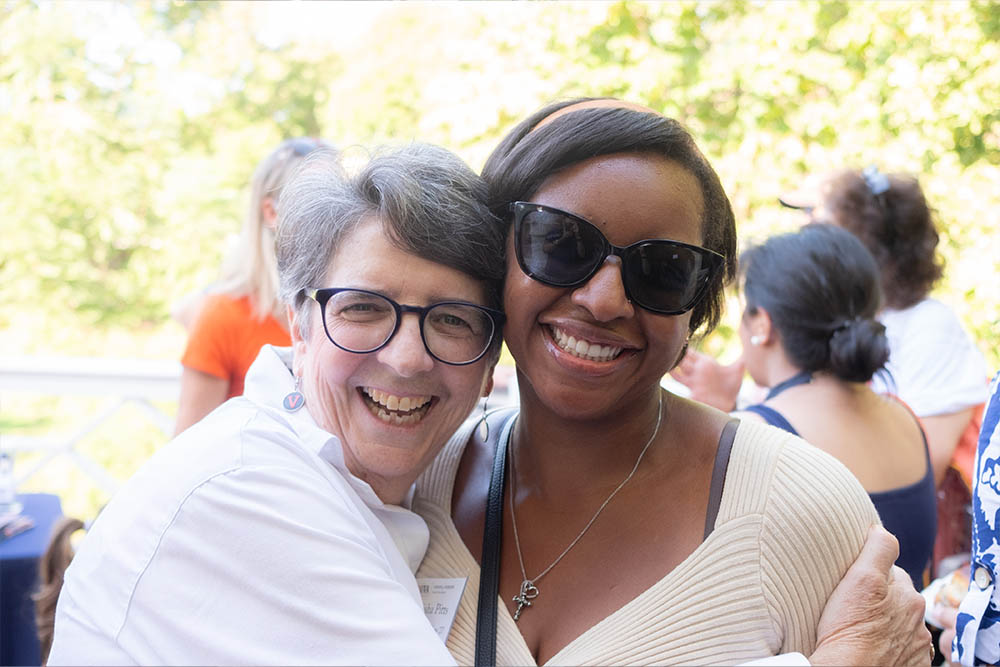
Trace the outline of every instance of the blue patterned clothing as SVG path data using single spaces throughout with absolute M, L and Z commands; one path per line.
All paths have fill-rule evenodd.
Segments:
M 974 469 L 975 488 L 973 493 L 972 542 L 972 556 L 969 591 L 960 606 L 956 627 L 956 636 L 952 648 L 952 660 L 966 666 L 985 663 L 990 664 L 1000 663 L 1000 590 L 997 585 L 997 578 L 1000 573 L 1000 427 L 1000 372 L 991 385 L 989 400 L 984 413 Z

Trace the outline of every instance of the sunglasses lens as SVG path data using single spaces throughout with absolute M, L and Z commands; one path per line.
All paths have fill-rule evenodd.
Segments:
M 710 256 L 699 252 L 695 249 L 663 241 L 656 241 L 632 246 L 624 262 L 625 282 L 632 299 L 641 306 L 653 311 L 668 314 L 679 314 L 687 311 L 695 305 L 712 274 L 715 264 Z
M 518 261 L 524 272 L 539 282 L 558 287 L 574 287 L 588 280 L 601 265 L 612 249 L 598 228 L 583 220 L 558 210 L 535 204 L 518 202 L 514 204 L 515 218 L 515 249 Z M 675 315 L 688 311 L 697 303 L 721 262 L 721 257 L 698 247 L 667 240 L 652 240 L 613 250 L 617 255 L 623 251 L 622 264 L 624 284 L 630 299 L 645 309 L 662 314 Z
M 553 210 L 532 208 L 523 212 L 516 234 L 516 251 L 518 260 L 525 272 L 541 282 L 556 286 L 572 286 L 586 280 L 606 256 L 603 238 L 598 230 L 590 225 Z

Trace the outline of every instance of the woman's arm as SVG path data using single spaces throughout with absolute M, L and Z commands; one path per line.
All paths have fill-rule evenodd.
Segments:
M 968 426 L 973 415 L 973 408 L 969 407 L 955 412 L 937 415 L 921 417 L 920 421 L 926 436 L 935 480 L 935 486 L 940 485 L 949 466 L 960 438 Z
M 241 316 L 232 299 L 225 295 L 212 295 L 204 298 L 196 318 L 192 324 L 181 362 L 184 368 L 181 379 L 181 388 L 174 436 L 178 435 L 224 402 L 228 396 L 234 363 L 231 349 L 233 341 L 238 339 Z
M 933 653 L 930 634 L 923 621 L 925 606 L 924 598 L 913 588 L 911 578 L 900 568 L 892 565 L 898 555 L 898 540 L 881 526 L 875 525 L 870 530 L 863 550 L 830 597 L 817 626 L 817 646 L 807 660 L 812 667 L 852 665 L 916 666 L 930 664 Z M 746 663 L 746 667 L 771 667 L 805 664 L 796 653 Z M 950 651 L 950 640 L 945 653 Z
M 828 600 L 817 627 L 817 646 L 809 658 L 811 665 L 929 665 L 933 652 L 930 635 L 923 621 L 925 606 L 924 599 L 913 587 L 910 577 L 900 568 L 892 566 L 899 552 L 897 539 L 877 524 L 870 530 L 863 550 Z
M 229 390 L 229 381 L 188 367 L 184 367 L 181 378 L 181 387 L 174 435 L 176 436 L 192 425 L 200 420 L 225 401 Z

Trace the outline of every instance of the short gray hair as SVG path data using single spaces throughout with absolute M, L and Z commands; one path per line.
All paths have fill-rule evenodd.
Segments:
M 487 185 L 461 159 L 443 148 L 417 142 L 403 147 L 377 152 L 357 174 L 348 175 L 335 153 L 321 150 L 310 155 L 295 177 L 284 186 L 278 207 L 277 261 L 280 278 L 280 297 L 296 310 L 305 335 L 310 317 L 301 289 L 322 287 L 331 261 L 341 242 L 366 219 L 378 219 L 392 243 L 407 252 L 457 270 L 484 284 L 488 307 L 501 309 L 506 230 L 503 222 L 491 213 L 487 205 Z

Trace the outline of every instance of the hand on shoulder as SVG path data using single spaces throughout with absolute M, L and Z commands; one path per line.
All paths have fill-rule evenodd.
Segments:
M 898 554 L 898 540 L 880 526 L 875 524 L 870 530 L 863 550 L 830 597 L 818 624 L 816 649 L 809 658 L 812 665 L 930 665 L 933 649 L 930 634 L 923 622 L 925 603 L 922 596 L 915 590 L 908 575 L 893 564 Z

